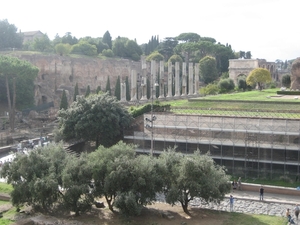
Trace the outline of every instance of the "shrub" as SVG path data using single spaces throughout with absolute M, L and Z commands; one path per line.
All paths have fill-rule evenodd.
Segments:
M 102 51 L 102 55 L 108 57 L 113 57 L 114 55 L 112 50 L 110 49 L 105 49 Z
M 226 93 L 232 91 L 234 89 L 235 85 L 233 80 L 229 78 L 225 78 L 227 79 L 223 79 L 219 81 L 218 86 L 220 89 L 220 93 Z
M 239 78 L 237 84 L 238 82 L 238 88 L 244 90 L 244 92 L 247 88 L 246 80 L 242 78 Z
M 207 85 L 207 86 L 200 89 L 200 94 L 205 96 L 206 95 L 215 95 L 219 93 L 220 91 L 220 90 L 217 84 L 211 83 Z
M 281 82 L 283 87 L 290 88 L 291 82 L 291 78 L 290 74 L 286 74 L 282 76 Z

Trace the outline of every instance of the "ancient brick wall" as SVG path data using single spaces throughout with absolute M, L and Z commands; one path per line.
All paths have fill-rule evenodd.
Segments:
M 141 63 L 125 59 L 106 59 L 106 60 L 95 58 L 75 58 L 66 56 L 52 55 L 41 55 L 37 54 L 31 55 L 18 53 L 17 57 L 30 62 L 39 68 L 38 78 L 35 81 L 35 103 L 37 105 L 53 101 L 56 108 L 60 103 L 61 95 L 63 90 L 66 91 L 68 100 L 71 104 L 73 97 L 76 83 L 78 83 L 79 93 L 84 95 L 88 85 L 90 86 L 91 92 L 96 91 L 97 87 L 100 86 L 101 90 L 105 90 L 108 77 L 109 76 L 112 93 L 114 92 L 116 81 L 119 75 L 124 82 L 127 75 L 129 79 L 132 70 L 136 70 L 137 73 L 141 73 Z

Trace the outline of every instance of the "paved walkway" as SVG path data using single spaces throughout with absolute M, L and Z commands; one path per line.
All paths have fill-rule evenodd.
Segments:
M 264 200 L 262 201 L 259 200 L 259 192 L 244 191 L 240 191 L 236 190 L 236 191 L 230 193 L 226 195 L 225 200 L 218 204 L 202 204 L 200 199 L 195 199 L 190 205 L 194 207 L 199 207 L 217 210 L 226 211 L 230 211 L 229 198 L 232 194 L 234 198 L 234 204 L 233 211 L 236 212 L 246 213 L 253 214 L 263 214 L 275 216 L 285 217 L 286 209 L 289 208 L 292 216 L 295 221 L 295 223 L 300 225 L 300 216 L 298 222 L 294 215 L 294 208 L 296 204 L 300 204 L 300 190 L 297 196 L 292 195 L 288 195 L 268 193 L 264 193 Z

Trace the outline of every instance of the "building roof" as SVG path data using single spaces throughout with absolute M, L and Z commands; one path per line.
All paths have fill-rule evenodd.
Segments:
M 23 36 L 33 36 L 40 33 L 40 34 L 44 34 L 42 32 L 38 30 L 39 31 L 33 31 L 23 32 L 21 33 L 25 35 Z

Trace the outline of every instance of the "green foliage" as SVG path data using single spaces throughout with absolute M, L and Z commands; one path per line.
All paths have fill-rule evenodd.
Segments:
M 281 82 L 283 87 L 290 88 L 291 84 L 291 75 L 290 74 L 286 74 L 282 76 Z
M 199 35 L 196 33 L 182 33 L 176 37 L 177 40 L 187 42 L 198 42 L 200 39 L 200 35 Z
M 220 90 L 219 93 L 226 93 L 231 91 L 234 90 L 235 86 L 234 81 L 232 79 L 228 78 L 224 79 L 222 79 L 218 82 L 218 86 Z
M 0 182 L 0 193 L 4 193 L 9 194 L 11 193 L 13 189 L 12 185 L 5 183 Z
M 172 62 L 174 65 L 175 62 L 179 62 L 182 63 L 183 61 L 183 60 L 179 55 L 175 54 L 173 55 L 169 58 L 168 62 Z
M 277 84 L 276 81 L 272 81 L 268 83 L 265 85 L 265 88 L 270 89 L 271 88 L 272 89 L 276 88 Z
M 76 101 L 78 94 L 79 96 L 79 91 L 78 84 L 77 82 L 74 89 L 74 92 L 73 101 Z
M 226 79 L 229 78 L 229 72 L 222 72 L 222 74 L 220 78 L 222 79 Z
M 81 41 L 77 44 L 74 44 L 71 49 L 71 53 L 76 54 L 91 56 L 96 56 L 97 54 L 97 49 L 95 45 L 90 44 L 86 41 Z
M 163 191 L 165 195 L 166 202 L 173 205 L 177 202 L 181 203 L 184 212 L 188 213 L 188 205 L 190 201 L 196 197 L 200 198 L 204 201 L 217 203 L 224 199 L 226 193 L 229 193 L 231 189 L 228 176 L 226 174 L 224 168 L 216 164 L 211 157 L 206 154 L 200 154 L 200 150 L 191 155 L 184 155 L 184 154 L 175 152 L 175 149 L 169 149 L 163 152 L 159 157 L 159 161 L 164 169 L 163 175 L 164 181 Z
M 119 101 L 121 98 L 121 90 L 120 85 L 121 85 L 120 81 L 120 77 L 119 75 L 116 82 L 115 91 L 115 96 Z
M 71 45 L 67 43 L 68 44 L 59 43 L 55 45 L 55 49 L 56 53 L 60 55 L 60 56 L 67 55 L 70 53 L 71 49 Z
M 208 84 L 214 81 L 218 78 L 218 74 L 216 66 L 216 62 L 215 58 L 208 56 L 207 56 L 200 60 L 199 65 L 199 69 L 200 77 L 204 83 Z
M 142 56 L 142 50 L 138 45 L 136 42 L 136 41 L 131 40 L 127 40 L 125 44 L 126 54 L 127 58 L 129 58 L 135 61 L 141 60 L 140 59 L 141 54 Z
M 92 178 L 92 169 L 88 160 L 87 154 L 81 154 L 79 159 L 74 155 L 70 155 L 64 168 L 62 172 L 62 186 L 64 189 L 64 193 L 63 197 L 65 206 L 72 211 L 74 212 L 77 217 L 81 211 L 83 213 L 90 210 L 94 201 L 94 197 L 90 191 L 90 186 Z
M 99 93 L 101 90 L 101 86 L 98 86 L 96 90 L 96 94 L 100 94 Z
M 159 44 L 158 49 L 159 53 L 163 55 L 164 57 L 164 59 L 169 59 L 174 53 L 174 49 L 178 43 L 178 40 L 177 42 L 176 38 L 171 37 L 167 37 Z
M 11 163 L 5 163 L 0 174 L 4 177 L 7 177 L 7 183 L 12 185 L 14 189 L 11 193 L 11 201 L 14 206 L 19 207 L 25 204 L 31 205 L 35 207 L 40 207 L 46 210 L 53 208 L 54 203 L 58 201 L 60 197 L 58 186 L 62 186 L 61 172 L 64 167 L 67 153 L 64 150 L 62 144 L 57 146 L 51 145 L 30 152 L 29 156 L 18 154 L 16 157 Z
M 113 207 L 117 207 L 123 213 L 127 215 L 138 215 L 141 208 L 155 200 L 156 193 L 160 191 L 163 185 L 162 169 L 159 164 L 156 158 L 143 155 L 135 156 L 134 145 L 127 145 L 120 141 L 119 143 L 109 148 L 105 148 L 101 146 L 94 152 L 90 156 L 90 161 L 92 162 L 93 174 L 93 178 L 95 186 L 94 193 L 95 196 L 100 196 L 104 195 L 108 202 L 109 209 L 113 211 Z
M 21 33 L 17 33 L 18 28 L 13 24 L 9 24 L 8 20 L 6 19 L 4 20 L 0 20 L 0 49 L 3 50 L 9 48 L 22 48 L 23 36 L 19 34 Z
M 157 51 L 155 51 L 151 53 L 146 59 L 148 61 L 154 60 L 155 61 L 160 61 L 164 60 L 164 56 Z
M 136 61 L 139 60 L 142 53 L 142 49 L 140 48 L 136 42 L 137 41 L 130 40 L 127 38 L 118 37 L 113 43 L 113 45 L 112 49 L 115 56 L 119 56 L 119 57 L 131 59 Z
M 131 190 L 129 193 L 125 193 L 123 192 L 119 195 L 118 196 L 115 201 L 115 207 L 118 208 L 121 214 L 127 216 L 136 216 L 140 215 L 142 209 L 142 205 L 138 204 L 136 201 L 136 196 Z
M 270 83 L 272 80 L 271 76 L 270 71 L 264 68 L 257 68 L 253 70 L 252 70 L 248 76 L 247 75 L 246 81 L 247 85 L 258 85 L 259 90 L 261 90 L 263 89 L 263 85 L 267 83 Z
M 248 89 L 251 89 L 251 86 L 248 86 L 246 82 L 246 75 L 242 75 L 238 77 L 237 84 L 238 82 L 238 87 L 239 89 L 244 91 Z
M 129 79 L 127 75 L 125 79 L 126 91 L 126 100 L 129 101 L 130 101 L 131 98 L 130 93 Z
M 199 91 L 201 95 L 205 96 L 206 95 L 217 95 L 220 91 L 219 86 L 217 84 L 211 83 L 209 84 L 205 87 L 200 88 L 200 91 Z
M 105 45 L 106 43 L 110 50 L 111 48 L 112 50 L 112 38 L 109 32 L 110 31 L 106 31 L 103 36 L 103 37 L 102 41 Z
M 151 104 L 146 104 L 141 107 L 135 108 L 130 108 L 130 110 L 129 111 L 133 118 L 135 118 L 139 116 L 143 115 L 143 114 L 151 111 Z M 168 104 L 164 104 L 162 105 L 159 103 L 154 102 L 153 105 L 153 111 L 158 112 L 163 112 L 170 111 L 170 105 Z
M 95 141 L 98 147 L 100 143 L 105 146 L 110 146 L 118 142 L 122 136 L 123 129 L 129 126 L 132 118 L 124 107 L 118 102 L 116 98 L 108 95 L 108 93 L 101 94 L 94 94 L 86 98 L 81 96 L 77 97 L 77 101 L 73 102 L 67 110 L 62 110 L 58 111 L 60 132 L 64 140 L 73 140 L 71 139 L 90 141 Z
M 43 52 L 48 52 L 52 51 L 51 41 L 50 40 L 47 34 L 44 34 L 43 37 L 37 38 L 34 39 L 33 44 L 33 50 Z
M 88 85 L 87 88 L 85 95 L 85 97 L 88 97 L 89 96 L 91 92 L 90 87 L 90 85 Z
M 60 110 L 63 109 L 67 109 L 68 107 L 68 102 L 65 90 L 63 90 L 62 97 L 61 96 Z
M 110 83 L 110 79 L 108 76 L 107 80 L 105 92 L 107 92 L 110 96 L 111 94 L 111 90 Z
M 93 174 L 94 185 L 93 194 L 96 197 L 100 197 L 105 196 L 109 209 L 113 212 L 114 201 L 119 193 L 120 190 L 126 191 L 131 190 L 127 188 L 130 183 L 132 179 L 129 180 L 130 174 L 130 168 L 135 156 L 134 145 L 127 145 L 122 142 L 120 142 L 115 145 L 109 148 L 105 148 L 103 145 L 99 146 L 97 150 L 93 152 L 89 155 L 89 160 L 91 163 Z
M 78 43 L 78 39 L 74 36 L 71 35 L 71 32 L 67 32 L 61 39 L 61 43 L 68 44 L 72 45 L 71 46 L 76 44 Z
M 276 93 L 280 95 L 300 95 L 300 91 L 277 91 Z
M 113 57 L 114 55 L 113 51 L 110 49 L 105 49 L 102 51 L 102 55 L 108 57 Z
M 152 35 L 151 40 L 150 39 L 146 45 L 145 43 L 144 50 L 145 55 L 149 55 L 151 53 L 156 50 L 159 45 L 159 40 L 158 36 L 153 36 Z
M 3 99 L 0 99 L 2 101 L 6 100 L 12 102 L 13 92 L 13 80 L 15 80 L 16 88 L 16 107 L 20 109 L 31 106 L 33 106 L 34 102 L 34 81 L 38 74 L 38 68 L 33 65 L 27 61 L 19 59 L 15 57 L 0 55 L 0 83 L 5 84 L 7 79 L 8 86 L 4 86 L 5 88 L 0 88 L 0 97 Z M 10 99 L 7 98 L 7 89 L 10 94 Z

